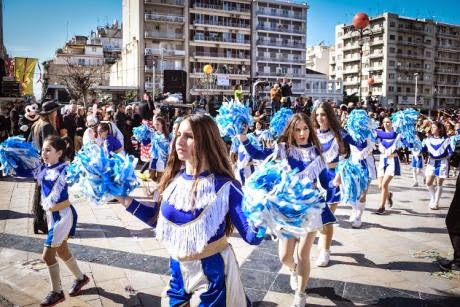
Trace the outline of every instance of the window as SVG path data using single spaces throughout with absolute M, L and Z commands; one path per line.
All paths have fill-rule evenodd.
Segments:
M 394 87 L 393 86 L 389 86 L 388 89 L 389 92 L 394 92 Z
M 411 88 L 407 87 L 406 89 L 406 93 L 410 93 L 411 92 Z
M 412 42 L 412 37 L 409 37 L 407 38 L 408 42 Z
M 395 61 L 389 61 L 389 66 L 391 67 L 395 67 Z
M 85 65 L 85 59 L 78 59 L 78 65 Z
M 395 27 L 395 22 L 394 21 L 390 21 L 389 25 L 391 26 L 389 27 Z
M 390 40 L 395 40 L 395 35 L 390 35 Z
M 401 92 L 401 87 L 397 87 L 397 92 Z
M 411 50 L 407 50 L 407 54 L 410 55 L 412 54 L 412 51 Z
M 426 51 L 425 56 L 427 57 L 431 57 L 431 52 L 430 51 Z
M 390 53 L 395 53 L 396 51 L 397 50 L 393 47 L 390 48 Z
M 402 41 L 403 39 L 403 37 L 402 36 L 398 36 L 398 41 Z
M 394 73 L 390 73 L 389 75 L 389 79 L 395 79 L 395 74 Z

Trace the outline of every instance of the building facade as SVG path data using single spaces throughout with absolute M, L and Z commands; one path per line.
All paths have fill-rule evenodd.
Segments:
M 152 92 L 158 91 L 165 84 L 162 75 L 164 69 L 187 71 L 187 92 L 190 96 L 231 95 L 237 85 L 241 85 L 245 94 L 249 94 L 251 82 L 256 79 L 276 82 L 279 78 L 286 77 L 292 80 L 294 94 L 303 94 L 305 87 L 305 63 L 306 15 L 308 7 L 304 4 L 279 0 L 267 0 L 263 1 L 243 0 L 224 1 L 220 0 L 123 0 L 123 42 L 122 59 L 112 67 L 112 85 L 137 86 L 141 92 L 145 90 Z M 213 67 L 213 73 L 210 77 L 204 74 L 203 69 L 208 63 Z
M 321 44 L 307 47 L 306 54 L 306 68 L 319 72 L 326 75 L 329 75 L 330 63 L 331 51 L 332 47 Z
M 460 106 L 460 26 L 446 24 L 426 19 L 414 19 L 389 13 L 371 18 L 369 27 L 373 34 L 366 33 L 361 43 L 363 47 L 363 56 L 360 60 L 360 42 L 359 35 L 351 25 L 336 25 L 336 37 L 335 50 L 330 67 L 331 77 L 343 81 L 345 91 L 349 94 L 358 93 L 361 87 L 361 96 L 365 97 L 370 93 L 374 96 L 378 96 L 381 103 L 388 105 L 416 106 L 427 109 L 433 109 Z M 368 82 L 369 78 L 373 79 L 373 84 Z M 362 66 L 360 81 L 360 61 Z
M 326 74 L 306 68 L 305 87 L 305 97 L 311 97 L 313 101 L 319 100 L 322 101 L 334 101 L 338 105 L 343 102 L 343 85 L 341 80 L 335 80 L 329 79 L 327 74 Z

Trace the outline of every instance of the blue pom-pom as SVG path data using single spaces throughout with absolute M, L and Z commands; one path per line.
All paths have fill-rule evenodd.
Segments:
M 147 125 L 143 124 L 139 126 L 134 128 L 133 129 L 133 135 L 136 140 L 143 143 L 149 141 L 153 132 Z
M 264 164 L 248 178 L 244 187 L 243 211 L 253 229 L 257 229 L 259 236 L 265 235 L 266 230 L 277 236 L 292 237 L 299 237 L 303 236 L 311 230 L 315 230 L 322 226 L 321 217 L 322 210 L 325 205 L 319 195 L 318 191 L 308 179 L 300 179 L 296 175 L 298 170 L 291 170 L 286 162 L 276 162 L 272 161 Z
M 282 108 L 277 112 L 275 114 L 270 121 L 270 130 L 271 134 L 274 138 L 278 138 L 283 132 L 287 125 L 290 119 L 293 115 L 294 114 L 292 110 L 288 108 Z
M 367 168 L 359 164 L 353 162 L 349 159 L 346 159 L 339 162 L 337 168 L 337 172 L 340 174 L 342 183 L 341 186 L 341 203 L 353 205 L 356 205 L 359 200 L 361 196 L 366 190 L 370 182 L 370 176 Z
M 401 135 L 403 141 L 397 147 L 407 147 L 413 150 L 417 150 L 414 146 L 419 146 L 420 142 L 417 135 L 416 124 L 419 114 L 415 109 L 408 109 L 402 110 L 395 113 L 391 116 L 391 118 L 395 132 Z
M 362 143 L 369 138 L 375 142 L 376 138 L 376 129 L 378 128 L 378 124 L 368 116 L 367 112 L 363 110 L 359 109 L 355 109 L 348 115 L 347 122 L 345 127 L 350 136 L 356 141 Z
M 168 155 L 169 147 L 169 140 L 161 133 L 152 133 L 151 138 L 151 158 L 156 159 L 166 160 Z
M 137 163 L 137 159 L 129 155 L 124 156 L 115 154 L 111 156 L 104 148 L 95 144 L 87 144 L 77 153 L 73 162 L 68 166 L 66 178 L 68 185 L 78 184 L 84 196 L 98 204 L 104 203 L 115 196 L 128 196 L 138 185 L 134 170 Z
M 232 101 L 224 101 L 222 105 L 219 109 L 218 114 L 215 119 L 222 137 L 228 136 L 229 137 L 234 137 L 244 131 L 244 125 L 251 126 L 253 125 L 254 121 L 249 108 L 243 104 L 239 102 L 231 100 Z
M 15 136 L 14 137 L 10 137 L 0 144 L 0 168 L 4 173 L 6 175 L 16 175 L 32 177 L 32 173 L 40 167 L 40 156 L 38 151 L 31 142 L 27 142 L 23 137 Z

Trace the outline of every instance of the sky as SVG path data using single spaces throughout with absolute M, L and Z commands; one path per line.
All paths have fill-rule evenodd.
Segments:
M 3 0 L 3 19 L 4 43 L 10 55 L 14 57 L 31 57 L 38 58 L 40 63 L 53 58 L 56 49 L 61 48 L 67 40 L 76 35 L 87 35 L 97 27 L 121 19 L 122 11 L 122 0 Z M 322 42 L 328 45 L 334 43 L 335 24 L 345 23 L 349 24 L 356 13 L 364 12 L 371 16 L 379 15 L 384 12 L 390 12 L 413 18 L 433 18 L 439 21 L 456 24 L 460 24 L 460 2 L 453 0 L 439 0 L 435 2 L 431 0 L 406 1 L 390 0 L 312 0 L 307 2 L 309 6 L 307 18 L 307 46 L 313 45 Z M 40 96 L 41 88 L 40 83 L 35 83 L 34 89 L 35 95 Z M 39 76 L 39 72 L 36 68 L 36 80 Z

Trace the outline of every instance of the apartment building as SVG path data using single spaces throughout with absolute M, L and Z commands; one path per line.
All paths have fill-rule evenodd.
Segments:
M 371 18 L 369 28 L 373 33 L 367 32 L 361 40 L 357 31 L 350 25 L 336 25 L 336 40 L 335 49 L 330 68 L 331 78 L 343 80 L 344 89 L 349 94 L 358 93 L 361 87 L 362 98 L 370 93 L 374 96 L 378 96 L 381 103 L 389 105 L 416 106 L 429 109 L 460 106 L 460 30 L 460 26 L 446 24 L 426 19 L 416 19 L 389 13 Z M 360 57 L 360 52 L 361 44 L 363 49 L 362 61 Z M 373 84 L 368 83 L 369 78 L 373 78 Z M 362 66 L 360 79 L 360 62 Z M 414 88 L 417 82 L 417 91 Z M 414 100 L 417 92 L 417 101 Z
M 114 64 L 117 60 L 121 58 L 122 42 L 122 30 L 121 25 L 119 25 L 118 21 L 114 21 L 112 25 L 99 26 L 96 31 L 91 31 L 91 40 L 95 43 L 102 45 L 103 49 L 103 53 L 104 59 L 106 64 Z
M 300 95 L 304 93 L 305 89 L 305 61 L 306 45 L 307 5 L 292 1 L 268 0 L 257 0 L 253 2 L 253 14 L 252 25 L 253 29 L 252 46 L 252 65 L 253 77 L 259 80 L 267 80 L 273 83 L 284 77 L 289 78 L 293 84 L 292 90 L 294 94 Z
M 306 71 L 305 86 L 306 84 L 305 93 L 305 97 L 311 97 L 313 101 L 319 100 L 322 101 L 334 101 L 338 105 L 342 103 L 343 99 L 343 85 L 341 80 L 335 80 L 329 79 L 327 74 L 312 70 L 307 68 Z
M 327 46 L 322 44 L 312 45 L 314 46 L 307 47 L 306 54 L 306 68 L 315 71 L 319 72 L 326 75 L 329 75 L 330 60 L 331 54 L 331 46 Z
M 111 85 L 136 86 L 142 91 L 158 91 L 163 85 L 162 71 L 166 69 L 187 71 L 187 91 L 191 96 L 212 95 L 231 95 L 236 85 L 241 84 L 245 93 L 249 94 L 251 77 L 274 82 L 283 77 L 289 77 L 294 83 L 294 94 L 302 94 L 304 89 L 305 63 L 306 19 L 307 5 L 283 0 L 267 0 L 263 1 L 241 0 L 123 0 L 123 41 L 122 60 L 113 65 L 111 75 Z M 212 78 L 206 78 L 202 68 L 208 64 L 212 65 L 214 71 Z

